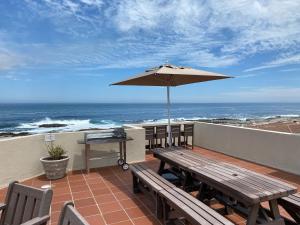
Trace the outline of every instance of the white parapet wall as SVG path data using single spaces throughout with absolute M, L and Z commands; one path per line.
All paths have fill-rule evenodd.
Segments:
M 19 180 L 19 181 L 43 174 L 43 169 L 39 159 L 42 157 L 47 156 L 47 148 L 45 144 L 44 134 L 38 134 L 29 136 L 10 138 L 0 139 L 0 187 L 5 186 L 10 182 L 14 180 Z M 84 138 L 84 132 L 67 132 L 63 133 L 55 133 L 55 144 L 60 145 L 65 149 L 70 159 L 68 166 L 68 170 L 79 170 L 84 168 L 84 145 L 77 144 L 77 141 Z M 134 139 L 127 142 L 127 160 L 129 163 L 143 161 L 145 160 L 145 130 L 140 127 L 127 127 L 125 130 L 128 136 Z M 100 154 L 118 150 L 119 146 L 117 142 L 112 144 L 91 145 L 91 149 L 95 150 L 94 153 Z M 101 167 L 113 165 L 116 165 L 117 158 L 111 159 L 99 160 L 91 161 L 91 167 Z
M 196 122 L 195 125 L 195 145 L 205 148 L 250 161 L 300 175 L 300 135 L 280 132 L 266 131 L 255 129 L 224 125 Z

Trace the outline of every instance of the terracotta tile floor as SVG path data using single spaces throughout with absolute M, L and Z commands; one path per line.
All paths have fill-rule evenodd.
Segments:
M 129 171 L 124 172 L 118 167 L 107 167 L 103 168 L 95 169 L 88 174 L 78 171 L 70 172 L 68 176 L 62 179 L 50 182 L 43 176 L 24 181 L 25 184 L 40 187 L 45 184 L 49 184 L 53 187 L 54 194 L 51 207 L 51 219 L 50 224 L 56 224 L 58 219 L 61 208 L 65 201 L 73 201 L 78 210 L 87 220 L 92 225 L 139 225 L 162 224 L 154 217 L 154 204 L 148 196 L 141 194 L 132 194 L 132 179 Z M 281 171 L 242 160 L 212 151 L 196 147 L 195 151 L 208 157 L 232 163 L 242 167 L 262 173 L 288 182 L 300 188 L 300 176 L 298 176 Z M 154 170 L 158 170 L 159 161 L 152 157 L 152 155 L 147 155 L 145 163 Z M 245 224 L 245 219 L 237 214 L 225 216 L 236 224 Z M 4 201 L 5 191 L 3 188 L 0 192 L 0 202 Z M 218 209 L 223 206 L 216 204 L 211 207 Z

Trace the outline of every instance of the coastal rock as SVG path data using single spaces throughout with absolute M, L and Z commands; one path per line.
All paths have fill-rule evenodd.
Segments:
M 60 124 L 54 123 L 52 124 L 43 124 L 39 125 L 39 128 L 52 128 L 65 127 L 68 125 L 66 124 Z
M 16 133 L 10 132 L 2 132 L 1 134 L 0 132 L 0 137 L 11 137 L 26 136 L 30 134 L 31 133 L 25 132 Z
M 105 128 L 85 128 L 87 129 L 83 129 L 77 130 L 81 132 L 82 131 L 92 131 L 105 130 Z

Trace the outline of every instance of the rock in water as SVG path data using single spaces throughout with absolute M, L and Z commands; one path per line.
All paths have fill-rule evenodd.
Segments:
M 11 137 L 26 136 L 31 134 L 27 132 L 25 132 L 15 133 L 11 132 L 0 132 L 0 137 Z
M 52 124 L 43 124 L 39 125 L 39 128 L 52 128 L 65 127 L 68 125 L 66 124 L 58 124 L 54 123 Z

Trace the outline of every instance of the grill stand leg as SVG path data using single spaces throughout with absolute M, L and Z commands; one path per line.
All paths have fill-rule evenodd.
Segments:
M 188 136 L 186 136 L 185 144 L 185 148 L 188 148 Z
M 126 141 L 123 141 L 123 155 L 124 163 L 127 163 L 127 152 L 126 145 Z
M 119 142 L 119 151 L 120 159 L 123 160 L 123 155 L 122 142 Z
M 86 144 L 85 147 L 85 168 L 86 166 L 85 170 L 86 168 L 86 173 L 89 173 L 89 158 L 90 148 L 90 144 Z

